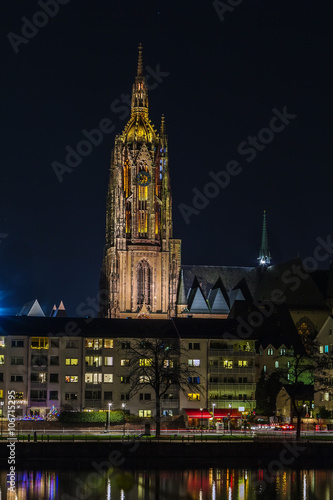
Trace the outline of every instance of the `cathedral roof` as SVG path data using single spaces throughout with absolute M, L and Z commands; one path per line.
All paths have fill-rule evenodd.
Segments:
M 244 277 L 252 296 L 254 294 L 256 287 L 256 268 L 252 267 L 219 266 L 211 266 L 181 265 L 184 275 L 184 281 L 186 293 L 187 295 L 192 285 L 196 276 L 197 278 L 202 290 L 206 297 L 208 296 L 210 290 L 212 290 L 220 277 L 227 293 L 234 289 Z

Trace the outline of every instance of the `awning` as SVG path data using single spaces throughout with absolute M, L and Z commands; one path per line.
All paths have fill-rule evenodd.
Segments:
M 236 409 L 226 408 L 224 409 L 215 409 L 214 414 L 214 418 L 241 418 L 242 414 Z
M 200 409 L 185 409 L 186 415 L 187 413 L 188 418 L 203 419 L 207 419 L 212 418 L 212 414 L 206 410 L 201 411 Z

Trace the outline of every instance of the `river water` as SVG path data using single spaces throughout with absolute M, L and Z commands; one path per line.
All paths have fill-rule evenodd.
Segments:
M 59 469 L 31 470 L 27 469 L 18 472 L 16 480 L 16 495 L 8 492 L 6 471 L 0 472 L 0 499 L 14 499 L 53 500 L 57 499 L 66 500 L 176 500 L 257 500 L 261 499 L 280 500 L 333 500 L 333 470 L 318 469 L 313 470 L 297 469 L 288 469 L 270 474 L 264 469 L 234 469 L 222 468 L 167 470 L 110 471 L 104 474 L 91 470 L 79 471 Z

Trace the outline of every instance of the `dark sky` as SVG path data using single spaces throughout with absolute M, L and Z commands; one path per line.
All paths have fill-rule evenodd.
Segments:
M 36 0 L 3 0 L 0 7 L 1 29 L 1 99 L 0 271 L 1 307 L 16 307 L 37 297 L 46 311 L 62 299 L 71 314 L 77 314 L 80 303 L 97 296 L 105 233 L 105 203 L 111 152 L 116 133 L 120 133 L 126 122 L 117 100 L 130 94 L 136 71 L 138 43 L 143 43 L 145 73 L 163 72 L 164 76 L 150 78 L 150 118 L 158 128 L 163 111 L 166 117 L 173 198 L 174 237 L 182 239 L 182 264 L 232 265 L 255 266 L 260 242 L 263 209 L 267 210 L 270 246 L 274 264 L 296 256 L 312 256 L 318 235 L 325 239 L 332 232 L 332 50 L 331 1 L 317 3 L 295 0 L 245 0 L 223 14 L 221 5 L 219 15 L 211 1 L 186 0 L 152 1 L 62 0 L 56 15 L 46 18 L 47 24 L 35 33 L 24 28 L 26 20 L 44 24 L 46 16 L 35 15 L 41 8 Z M 103 118 L 111 119 L 115 127 L 71 173 L 65 173 L 60 184 L 52 167 L 54 161 L 65 163 L 66 145 L 75 148 L 85 138 L 81 130 L 95 129 Z M 210 179 L 209 172 L 221 172 L 231 160 L 238 161 L 242 171 L 186 225 L 179 209 L 181 203 L 191 206 L 195 188 L 202 192 Z M 261 131 L 270 125 L 275 110 L 282 113 L 284 106 L 293 117 L 281 132 Z M 267 142 L 251 161 L 245 142 L 259 134 Z M 22 36 L 22 30 L 31 38 L 17 39 L 13 34 Z M 237 152 L 241 142 L 243 153 Z

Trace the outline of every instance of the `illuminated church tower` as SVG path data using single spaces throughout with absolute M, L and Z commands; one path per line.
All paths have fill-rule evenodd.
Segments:
M 143 73 L 142 50 L 140 45 L 137 73 L 133 87 L 130 118 L 122 133 L 116 136 L 112 154 L 107 201 L 106 228 L 106 241 L 101 278 L 100 289 L 101 316 L 115 318 L 137 317 L 148 318 L 167 318 L 176 315 L 177 288 L 180 272 L 181 250 L 181 241 L 172 238 L 172 204 L 168 160 L 168 148 L 164 117 L 162 116 L 160 131 L 158 134 L 148 117 L 148 91 Z

